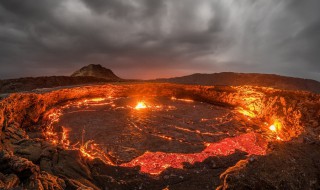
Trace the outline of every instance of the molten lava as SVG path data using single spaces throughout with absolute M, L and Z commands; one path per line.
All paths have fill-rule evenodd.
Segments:
M 188 154 L 176 153 L 154 152 L 146 152 L 141 156 L 135 159 L 128 163 L 121 164 L 121 166 L 126 167 L 131 167 L 140 166 L 143 173 L 148 173 L 153 175 L 157 175 L 165 170 L 170 167 L 179 169 L 183 169 L 183 163 L 188 163 L 193 164 L 196 162 L 202 162 L 206 159 L 213 156 L 227 156 L 233 154 L 236 150 L 240 150 L 246 152 L 251 155 L 251 154 L 258 155 L 266 155 L 267 142 L 263 140 L 261 136 L 254 133 L 250 133 L 231 138 L 227 138 L 219 142 L 215 143 L 206 143 L 207 147 L 203 151 L 199 153 Z
M 68 147 L 70 144 L 69 138 L 68 136 L 70 131 L 71 130 L 64 127 L 62 127 L 62 131 L 63 129 L 62 134 L 61 140 L 60 142 L 64 147 Z
M 237 150 L 243 151 L 249 154 L 262 155 L 266 154 L 267 142 L 258 134 L 252 132 L 250 133 L 244 134 L 231 138 L 226 138 L 218 142 L 203 142 L 206 147 L 202 152 L 192 153 L 178 153 L 156 152 L 151 152 L 147 151 L 142 155 L 132 160 L 122 164 L 119 166 L 126 167 L 130 167 L 141 166 L 141 172 L 151 174 L 157 175 L 170 167 L 172 168 L 183 169 L 185 163 L 193 164 L 197 162 L 202 162 L 209 157 L 220 156 L 227 156 L 233 154 Z M 62 135 L 57 134 L 53 129 L 53 124 L 58 122 L 62 113 L 61 109 L 77 106 L 78 108 L 82 108 L 82 106 L 95 105 L 93 106 L 107 105 L 120 109 L 125 109 L 127 108 L 139 110 L 148 108 L 153 111 L 161 109 L 170 110 L 174 110 L 175 106 L 153 105 L 148 105 L 143 101 L 138 102 L 136 106 L 131 108 L 130 104 L 122 106 L 118 106 L 112 101 L 106 101 L 105 98 L 94 98 L 80 101 L 68 104 L 56 110 L 47 116 L 49 119 L 48 127 L 45 133 L 46 138 L 52 142 L 52 143 L 61 145 L 66 149 L 79 150 L 82 156 L 89 159 L 99 158 L 109 165 L 116 165 L 110 158 L 109 153 L 105 152 L 102 143 L 101 146 L 92 140 L 84 142 L 82 137 L 82 141 L 71 145 L 68 136 L 69 129 L 62 127 Z M 190 129 L 186 127 L 174 126 L 174 129 L 188 133 L 193 133 L 215 137 L 216 133 L 205 132 L 195 129 Z M 169 141 L 178 141 L 184 143 L 190 143 L 181 138 L 174 138 L 161 133 L 150 133 L 152 136 Z M 273 133 L 275 139 L 280 140 L 282 139 L 277 135 L 282 125 L 279 121 L 275 121 L 269 128 Z M 251 111 L 241 109 L 236 110 L 250 118 L 254 118 L 255 114 Z M 136 125 L 133 121 L 131 126 L 140 130 L 138 131 L 144 131 L 146 127 Z M 193 100 L 185 99 L 178 99 L 173 97 L 171 100 L 176 101 L 193 102 Z M 202 117 L 201 122 L 215 122 L 215 120 L 203 118 Z
M 276 140 L 283 141 L 283 139 L 279 137 L 279 132 L 281 129 L 282 125 L 280 121 L 279 120 L 275 120 L 274 122 L 269 128 L 274 134 L 275 132 L 276 138 Z
M 97 102 L 100 102 L 105 100 L 105 98 L 93 98 L 87 101 Z
M 277 130 L 275 125 L 271 125 L 269 128 L 271 131 L 276 132 L 276 130 Z
M 144 109 L 148 107 L 147 106 L 144 102 L 140 101 L 142 102 L 138 102 L 138 103 L 135 107 L 136 110 Z

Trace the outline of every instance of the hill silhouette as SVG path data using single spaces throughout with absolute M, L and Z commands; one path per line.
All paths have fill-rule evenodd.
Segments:
M 313 92 L 320 93 L 320 82 L 314 80 L 290 77 L 271 74 L 246 73 L 222 72 L 220 73 L 206 74 L 202 74 L 198 73 L 186 76 L 178 77 L 163 79 L 158 79 L 155 81 L 162 82 L 166 82 L 183 84 L 202 85 L 216 85 L 237 86 L 248 85 L 266 87 L 270 87 L 279 89 L 292 90 L 300 90 L 309 91 Z
M 100 78 L 107 79 L 120 79 L 119 77 L 114 74 L 112 70 L 106 68 L 101 66 L 100 64 L 90 64 L 90 65 L 82 67 L 82 68 L 76 71 L 71 75 L 72 77 L 85 76 Z

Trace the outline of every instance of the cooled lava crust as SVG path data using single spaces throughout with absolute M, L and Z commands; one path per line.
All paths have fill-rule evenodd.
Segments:
M 150 83 L 144 84 L 99 85 L 70 88 L 40 93 L 19 93 L 11 95 L 0 102 L 1 143 L 0 162 L 0 188 L 51 189 L 320 189 L 320 183 L 320 117 L 320 95 L 301 91 L 288 91 L 248 86 L 237 87 L 215 86 L 200 86 Z

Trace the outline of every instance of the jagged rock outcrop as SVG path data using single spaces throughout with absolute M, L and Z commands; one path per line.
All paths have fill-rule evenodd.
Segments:
M 0 165 L 1 163 L 0 169 L 1 173 L 0 174 L 0 189 L 10 189 L 18 187 L 22 187 L 22 183 L 24 188 L 29 189 L 41 190 L 46 189 L 51 189 L 62 190 L 66 188 L 65 182 L 61 178 L 52 175 L 46 172 L 40 170 L 39 166 L 36 165 L 27 159 L 14 155 L 11 151 L 2 150 L 0 153 Z
M 240 161 L 232 167 L 227 170 L 222 174 L 220 176 L 222 184 L 218 189 L 220 190 L 243 189 L 283 189 L 319 189 L 320 185 L 320 164 L 319 160 L 320 148 L 320 144 L 312 144 L 304 143 L 291 142 L 287 143 L 273 143 L 270 147 L 269 152 L 266 156 L 256 157 L 251 157 L 245 160 Z
M 71 76 L 73 77 L 82 76 L 89 76 L 93 77 L 106 79 L 110 80 L 114 80 L 121 79 L 113 73 L 110 69 L 105 68 L 98 64 L 90 64 L 90 65 L 83 67 L 79 70 L 75 71 Z

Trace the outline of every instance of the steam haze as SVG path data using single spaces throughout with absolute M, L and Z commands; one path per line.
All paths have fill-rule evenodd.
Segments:
M 0 79 L 30 76 L 59 75 L 69 75 L 74 71 L 85 65 L 92 64 L 100 64 L 111 69 L 122 78 L 139 78 L 146 79 L 176 76 L 202 72 L 207 73 L 221 72 L 225 71 L 271 73 L 320 80 L 320 10 L 320 1 L 316 0 L 178 0 L 81 0 L 32 0 L 28 1 L 10 0 L 0 0 Z

